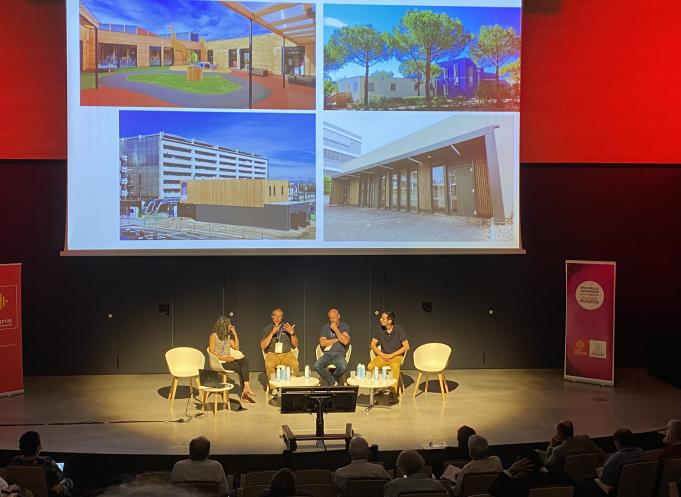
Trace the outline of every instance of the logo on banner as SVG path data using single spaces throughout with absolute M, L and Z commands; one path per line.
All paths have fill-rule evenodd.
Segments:
M 593 358 L 600 358 L 605 359 L 607 354 L 607 342 L 603 340 L 589 340 L 589 356 Z
M 575 296 L 578 303 L 584 310 L 595 310 L 601 307 L 604 301 L 604 291 L 600 284 L 594 281 L 584 281 L 577 287 Z
M 17 286 L 0 286 L 0 330 L 7 330 L 16 329 L 18 324 L 17 307 Z
M 585 356 L 587 355 L 586 348 L 586 344 L 584 340 L 580 339 L 576 342 L 575 347 L 574 354 L 576 355 Z

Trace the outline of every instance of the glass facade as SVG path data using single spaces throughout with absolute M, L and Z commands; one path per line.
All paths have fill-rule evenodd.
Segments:
M 98 46 L 98 60 L 100 64 L 111 65 L 117 67 L 137 67 L 137 47 L 134 45 L 124 45 L 103 43 Z
M 409 172 L 409 209 L 412 211 L 418 211 L 418 170 L 413 170 Z

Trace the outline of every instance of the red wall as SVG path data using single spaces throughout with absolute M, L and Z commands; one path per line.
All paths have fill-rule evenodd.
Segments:
M 525 13 L 523 21 L 523 83 L 521 163 L 569 162 L 612 163 L 681 163 L 681 149 L 676 142 L 675 124 L 681 111 L 681 68 L 675 58 L 681 46 L 679 34 L 681 3 L 677 0 L 525 0 Z M 0 158 L 62 159 L 66 157 L 65 51 L 64 0 L 14 0 L 3 7 L 0 25 L 5 47 L 1 81 L 0 114 L 4 117 L 0 133 Z

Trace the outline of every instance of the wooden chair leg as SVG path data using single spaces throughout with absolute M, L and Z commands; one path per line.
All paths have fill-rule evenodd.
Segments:
M 442 372 L 443 381 L 445 388 L 446 393 L 449 393 L 449 390 L 446 378 L 445 371 Z
M 231 412 L 231 409 L 229 400 L 229 396 L 227 391 L 224 391 L 223 394 L 223 400 L 227 410 Z
M 443 381 L 443 374 L 439 372 L 438 377 L 439 383 L 443 400 L 445 400 L 445 389 Z
M 178 383 L 178 378 L 174 377 L 173 377 L 171 386 L 168 399 L 170 400 L 171 408 L 173 405 L 174 401 L 177 387 Z
M 415 398 L 417 394 L 422 376 L 422 372 L 419 371 L 417 377 L 415 384 L 414 389 L 413 397 Z
M 428 388 L 429 376 L 426 372 L 425 376 L 424 393 L 425 394 L 429 393 L 428 392 Z
M 215 392 L 214 394 L 213 392 L 214 404 L 214 416 L 218 415 L 217 414 L 218 401 L 218 397 Z

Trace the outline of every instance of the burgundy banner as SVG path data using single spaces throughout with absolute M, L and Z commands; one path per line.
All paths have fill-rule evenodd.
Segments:
M 23 392 L 22 335 L 21 310 L 21 264 L 0 264 L 0 395 L 7 395 Z
M 564 379 L 614 386 L 614 336 L 615 286 L 616 266 L 614 262 L 592 261 L 566 261 L 566 323 Z

